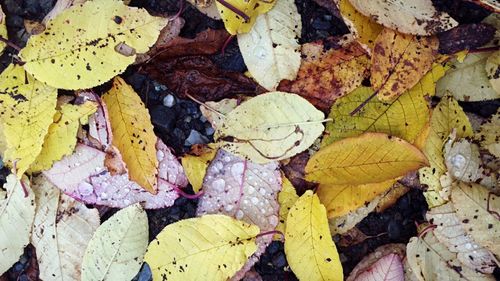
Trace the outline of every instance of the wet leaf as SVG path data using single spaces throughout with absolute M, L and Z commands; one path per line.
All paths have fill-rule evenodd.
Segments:
M 286 225 L 285 242 L 285 253 L 289 264 L 294 273 L 301 280 L 343 280 L 343 272 L 338 253 L 329 231 L 325 208 L 320 202 L 318 197 L 311 191 L 306 191 L 295 203 L 289 212 Z
M 5 39 L 8 39 L 7 33 L 7 29 L 6 24 L 5 14 L 3 11 L 1 5 L 0 7 L 0 36 Z M 4 42 L 0 42 L 0 54 L 3 53 L 4 49 L 5 49 L 6 45 Z
M 274 8 L 266 14 L 257 17 L 254 27 L 246 34 L 242 34 L 238 35 L 238 44 L 245 63 L 252 77 L 262 86 L 270 91 L 275 90 L 281 80 L 286 79 L 291 80 L 295 79 L 301 63 L 299 39 L 301 35 L 301 18 L 293 0 L 272 0 L 271 3 L 276 3 Z M 258 1 L 258 7 L 269 5 L 266 2 Z M 258 0 L 252 0 L 248 2 L 249 4 Z M 242 2 L 242 5 L 248 5 L 247 2 Z
M 224 99 L 218 102 L 206 102 L 204 106 L 200 106 L 200 110 L 203 115 L 211 124 L 213 128 L 217 128 L 221 126 L 225 119 L 225 115 L 231 111 L 236 108 L 239 102 L 237 99 Z
M 35 197 L 33 192 L 30 188 L 29 181 L 24 176 L 21 183 L 13 173 L 7 177 L 6 182 L 3 187 L 7 190 L 6 198 L 0 198 L 0 250 L 2 257 L 0 260 L 0 274 L 6 272 L 13 264 L 17 262 L 22 254 L 24 249 L 29 243 L 33 221 L 35 214 Z M 27 194 L 26 197 L 23 191 L 26 187 Z
M 406 91 L 412 88 L 431 68 L 438 48 L 439 42 L 436 37 L 425 37 L 408 35 L 399 33 L 387 28 L 380 33 L 375 42 L 374 49 L 374 53 L 372 57 L 371 75 L 370 79 L 373 89 L 377 91 L 378 98 L 383 101 L 391 101 Z
M 411 5 L 401 1 L 377 0 L 373 1 L 353 0 L 349 0 L 352 5 L 361 13 L 373 19 L 380 24 L 384 26 L 398 31 L 404 33 L 419 35 L 431 35 L 448 30 L 458 25 L 456 21 L 447 14 L 436 10 L 431 0 L 414 0 Z
M 498 140 L 498 129 L 500 126 L 500 110 L 497 110 L 497 113 L 491 117 L 491 120 L 481 125 L 479 133 L 476 137 L 481 143 L 481 147 L 486 148 L 489 152 L 497 157 L 500 157 L 500 140 Z
M 283 92 L 270 92 L 253 98 L 243 103 L 235 109 L 227 114 L 223 124 L 216 132 L 215 137 L 222 145 L 225 150 L 246 157 L 255 163 L 264 163 L 289 158 L 307 149 L 323 131 L 324 127 L 322 123 L 324 115 L 304 99 L 297 95 Z
M 206 215 L 201 217 L 182 220 L 165 227 L 149 245 L 145 258 L 151 269 L 154 280 L 170 279 L 175 280 L 217 280 L 224 281 L 228 279 L 242 267 L 247 260 L 257 249 L 255 242 L 256 237 L 259 233 L 259 227 L 222 215 Z M 207 259 L 214 262 L 207 263 Z
M 346 138 L 324 147 L 311 157 L 306 167 L 306 179 L 322 184 L 339 185 L 353 185 L 375 183 L 386 181 L 404 175 L 421 167 L 427 166 L 428 162 L 424 155 L 415 147 L 403 140 L 398 138 L 379 133 L 366 133 L 358 137 Z
M 84 255 L 82 265 L 82 280 L 128 280 L 133 278 L 139 270 L 143 262 L 143 258 L 148 244 L 148 221 L 146 213 L 137 203 L 117 212 L 97 229 L 89 242 Z
M 497 93 L 496 98 L 500 97 L 500 51 L 496 51 L 488 57 L 485 66 L 487 77 L 489 79 L 492 89 Z
M 45 31 L 39 35 L 31 36 L 26 47 L 18 54 L 25 63 L 24 68 L 37 79 L 57 88 L 70 89 L 81 89 L 90 88 L 102 84 L 118 74 L 124 72 L 127 67 L 135 61 L 135 55 L 125 56 L 115 50 L 118 44 L 123 43 L 134 49 L 136 53 L 145 53 L 155 43 L 160 31 L 167 23 L 167 19 L 150 16 L 146 10 L 127 6 L 120 1 L 99 0 L 95 1 L 89 1 L 64 11 L 55 18 L 47 22 Z M 96 24 L 101 28 L 94 28 Z
M 466 232 L 472 237 L 475 242 L 489 250 L 496 256 L 500 256 L 500 223 L 499 219 L 500 209 L 500 198 L 485 187 L 474 183 L 468 183 L 458 182 L 452 187 L 451 196 L 454 208 L 459 219 Z
M 193 155 L 184 155 L 181 159 L 182 166 L 187 177 L 195 193 L 199 192 L 201 190 L 204 178 L 208 167 L 210 163 L 215 156 L 217 151 L 214 149 L 208 148 L 202 152 L 202 154 L 197 156 Z
M 500 13 L 500 2 L 497 0 L 472 0 L 476 3 L 479 4 L 484 7 L 494 12 L 495 13 Z
M 0 92 L 5 93 L 0 95 L 0 100 L 2 104 L 0 122 L 0 130 L 3 134 L 1 142 L 5 147 L 2 155 L 3 160 L 13 166 L 15 162 L 15 168 L 17 177 L 21 177 L 22 175 L 36 159 L 42 149 L 42 144 L 52 122 L 57 100 L 57 90 L 36 80 L 30 75 L 26 73 L 22 67 L 11 65 L 0 74 Z
M 40 278 L 44 280 L 77 280 L 81 279 L 81 266 L 85 250 L 93 234 L 100 224 L 99 214 L 97 209 L 89 209 L 84 204 L 77 201 L 70 197 L 63 194 L 43 176 L 36 176 L 33 181 L 34 190 L 36 197 L 36 213 L 33 225 L 33 234 L 31 237 L 31 243 L 35 246 L 40 274 Z
M 156 148 L 155 150 L 156 137 L 153 131 L 153 127 L 149 113 L 144 104 L 134 90 L 120 77 L 116 77 L 113 81 L 113 87 L 102 97 L 103 101 L 107 104 L 112 131 L 114 136 L 113 143 L 120 151 L 129 170 L 130 179 L 136 182 L 146 190 L 152 194 L 156 194 L 158 160 L 156 157 Z
M 375 251 L 364 257 L 351 272 L 346 281 L 371 280 L 371 281 L 384 280 L 404 281 L 404 275 L 402 261 L 406 255 L 406 244 L 385 244 L 375 249 Z
M 322 111 L 326 112 L 337 99 L 349 93 L 361 85 L 362 80 L 368 76 L 368 70 L 370 62 L 368 53 L 363 46 L 356 42 L 350 44 L 340 49 L 334 49 L 324 50 L 325 46 L 324 42 L 313 42 L 302 45 L 302 62 L 296 79 L 292 81 L 285 80 L 280 83 L 279 91 L 292 92 L 301 95 Z
M 215 1 L 218 10 L 221 18 L 223 20 L 226 30 L 233 35 L 241 33 L 246 33 L 252 30 L 258 16 L 271 10 L 275 4 L 276 0 L 265 1 L 253 0 L 246 1 L 230 0 L 223 1 Z

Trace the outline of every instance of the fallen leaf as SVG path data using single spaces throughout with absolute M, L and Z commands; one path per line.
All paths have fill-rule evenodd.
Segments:
M 155 150 L 156 137 L 153 131 L 153 127 L 149 113 L 144 104 L 134 90 L 120 77 L 116 77 L 113 81 L 113 87 L 101 97 L 108 107 L 112 132 L 115 137 L 112 142 L 120 151 L 129 170 L 130 179 L 136 182 L 146 190 L 152 194 L 156 194 L 158 159 L 156 157 L 156 148 Z
M 367 45 L 369 48 L 373 48 L 374 43 L 376 38 L 380 33 L 382 31 L 383 27 L 370 18 L 365 16 L 356 10 L 348 0 L 334 0 L 337 4 L 344 19 L 351 22 L 357 34 L 357 37 L 360 42 Z
M 498 13 L 491 13 L 490 15 L 483 19 L 482 23 L 484 23 L 488 24 L 492 26 L 496 29 L 496 31 L 492 40 L 482 47 L 492 47 L 497 46 L 500 42 L 500 14 Z
M 117 212 L 97 229 L 89 242 L 84 255 L 82 265 L 82 280 L 127 280 L 131 279 L 138 273 L 143 262 L 143 258 L 148 245 L 148 221 L 146 213 L 139 204 L 135 204 Z
M 447 168 L 447 171 L 454 179 L 465 182 L 475 182 L 481 178 L 482 174 L 482 170 L 479 149 L 477 145 L 472 143 L 465 139 L 462 139 L 457 141 L 451 140 L 446 143 L 444 149 L 444 154 L 445 164 Z
M 489 152 L 497 157 L 500 157 L 500 142 L 497 137 L 498 135 L 498 129 L 500 126 L 500 110 L 497 110 L 497 113 L 491 117 L 491 120 L 481 125 L 480 130 L 476 137 L 480 141 L 481 147 L 486 148 Z
M 296 276 L 301 280 L 343 280 L 343 272 L 338 253 L 329 231 L 325 208 L 320 202 L 318 197 L 311 191 L 306 191 L 295 203 L 288 213 L 288 217 L 286 222 L 285 245 L 285 252 L 288 263 Z
M 400 138 L 390 136 L 380 133 L 366 133 L 357 137 L 347 138 L 341 140 L 324 147 L 312 156 L 306 167 L 306 179 L 322 184 L 337 185 L 353 185 L 374 183 L 378 183 L 402 176 L 409 172 L 428 165 L 428 162 L 424 155 L 415 147 Z
M 237 99 L 224 99 L 217 102 L 209 101 L 205 103 L 205 105 L 200 106 L 200 110 L 203 115 L 211 124 L 214 129 L 220 127 L 224 121 L 225 115 L 237 107 L 238 103 L 239 103 Z
M 225 281 L 232 277 L 245 263 L 250 256 L 256 251 L 257 247 L 255 240 L 259 232 L 259 227 L 222 215 L 206 215 L 201 217 L 182 220 L 165 227 L 149 245 L 144 259 L 150 266 L 154 280 L 170 279 L 175 280 L 215 280 Z M 207 259 L 213 261 L 207 263 Z
M 278 195 L 279 213 L 279 222 L 277 226 L 276 225 L 276 230 L 282 233 L 285 233 L 286 227 L 286 222 L 289 211 L 298 199 L 299 198 L 294 187 L 290 181 L 286 177 L 282 176 L 282 188 Z M 274 240 L 281 240 L 283 237 L 276 235 Z
M 395 179 L 390 179 L 379 183 L 361 184 L 360 185 L 354 184 L 332 185 L 324 184 L 326 185 L 320 184 L 318 190 L 318 196 L 321 202 L 325 207 L 327 211 L 327 215 L 329 219 L 342 216 L 362 206 L 371 201 L 380 194 L 391 188 L 396 181 Z
M 410 6 L 405 2 L 385 0 L 366 1 L 362 0 L 349 0 L 356 10 L 384 26 L 398 31 L 404 33 L 419 35 L 431 35 L 448 30 L 458 25 L 458 23 L 446 13 L 442 12 L 436 10 L 431 0 L 414 0 Z
M 281 168 L 285 175 L 290 181 L 295 188 L 298 194 L 303 194 L 307 190 L 313 190 L 317 188 L 319 184 L 305 180 L 305 168 L 310 158 L 310 154 L 308 150 L 298 154 L 289 159 L 282 161 L 282 166 Z
M 380 199 L 377 205 L 375 210 L 378 214 L 382 212 L 388 208 L 393 206 L 398 200 L 400 198 L 404 195 L 409 191 L 411 190 L 411 188 L 403 184 L 401 184 L 401 182 L 404 178 L 397 181 L 387 192 L 383 193 L 383 195 Z M 416 174 L 416 179 L 418 182 L 418 177 Z
M 476 3 L 494 12 L 495 13 L 500 13 L 500 2 L 497 0 L 472 0 Z
M 127 6 L 120 1 L 96 0 L 98 1 L 89 1 L 64 11 L 55 18 L 47 22 L 45 32 L 35 36 L 31 36 L 19 55 L 25 63 L 23 67 L 38 80 L 54 87 L 65 89 L 81 89 L 90 88 L 102 84 L 118 74 L 124 72 L 127 67 L 135 61 L 135 55 L 123 56 L 114 49 L 121 42 L 134 49 L 136 53 L 145 53 L 155 43 L 160 31 L 167 23 L 167 19 L 150 16 L 146 10 Z M 102 28 L 94 28 L 96 24 Z
M 207 170 L 202 188 L 204 192 L 198 201 L 197 216 L 202 216 L 208 214 L 223 214 L 245 222 L 259 226 L 261 232 L 273 231 L 279 223 L 278 213 L 279 209 L 278 200 L 278 194 L 281 189 L 281 176 L 277 162 L 260 165 L 241 158 L 221 149 L 217 153 Z M 258 260 L 272 240 L 272 234 L 256 238 L 257 250 L 233 277 L 234 280 L 239 280 Z
M 71 154 L 76 146 L 77 138 L 77 132 L 81 125 L 84 125 L 88 123 L 88 116 L 94 113 L 97 107 L 95 103 L 90 101 L 80 105 L 64 104 L 56 113 L 54 117 L 54 121 L 49 127 L 40 153 L 30 168 L 30 172 L 39 172 L 50 168 L 54 162 L 59 160 L 64 156 Z
M 363 258 L 355 267 L 351 272 L 346 281 L 369 280 L 375 281 L 380 280 L 396 280 L 405 281 L 402 262 L 406 255 L 406 244 L 386 244 L 376 248 L 373 253 L 371 253 Z
M 276 3 L 274 8 L 267 13 L 257 17 L 254 27 L 247 34 L 238 34 L 238 44 L 245 63 L 252 77 L 262 86 L 268 90 L 275 90 L 281 80 L 286 79 L 291 80 L 295 79 L 301 63 L 300 48 L 298 41 L 301 35 L 301 17 L 293 0 L 273 0 L 269 3 Z M 257 5 L 259 7 L 269 5 L 265 2 L 260 1 Z M 239 5 L 246 5 L 257 0 L 253 0 Z M 221 2 L 217 2 L 218 7 Z
M 485 187 L 474 183 L 466 183 L 460 182 L 453 185 L 451 193 L 452 202 L 458 218 L 466 232 L 477 243 L 492 252 L 496 257 L 500 257 L 500 223 L 499 219 L 500 209 L 500 198 Z
M 232 35 L 249 32 L 254 28 L 254 24 L 256 24 L 256 19 L 260 14 L 264 14 L 272 9 L 276 2 L 276 0 L 272 0 L 263 2 L 258 0 L 241 1 L 233 0 L 228 0 L 220 1 L 215 1 L 215 2 L 221 18 L 224 23 L 226 30 Z
M 252 80 L 241 73 L 219 69 L 209 58 L 201 56 L 190 56 L 160 61 L 153 61 L 143 67 L 143 71 L 152 78 L 165 85 L 180 98 L 189 98 L 186 93 L 194 97 L 198 100 L 202 102 L 234 97 L 238 94 L 253 95 L 266 92 Z
M 374 51 L 371 62 L 371 77 L 370 79 L 373 89 L 377 91 L 377 97 L 383 101 L 390 101 L 394 99 L 417 84 L 420 79 L 431 69 L 438 48 L 439 42 L 436 37 L 425 37 L 402 34 L 387 28 L 380 33 L 375 42 Z
M 216 155 L 217 150 L 210 148 L 206 148 L 201 155 L 197 156 L 193 155 L 184 155 L 181 159 L 182 166 L 187 177 L 195 193 L 199 192 L 201 190 L 204 178 L 208 167 L 210 163 Z
M 48 86 L 36 80 L 30 75 L 26 73 L 22 67 L 11 64 L 0 75 L 0 92 L 5 93 L 0 96 L 0 101 L 2 104 L 0 122 L 0 132 L 3 134 L 1 143 L 5 146 L 2 152 L 3 160 L 11 166 L 15 166 L 17 177 L 20 178 L 23 174 L 35 160 L 42 149 L 42 144 L 52 122 L 57 100 L 57 89 Z
M 447 247 L 450 252 L 457 253 L 457 259 L 464 265 L 471 269 L 490 274 L 492 273 L 496 266 L 495 260 L 489 251 L 479 245 L 466 233 L 465 229 L 461 224 L 451 202 L 450 202 L 440 206 L 430 209 L 426 214 L 426 219 L 437 227 L 433 231 L 436 238 Z
M 1 5 L 0 8 L 0 37 L 5 38 L 3 39 L 8 39 L 7 33 L 7 29 L 6 24 L 5 14 L 3 11 Z M 0 42 L 0 54 L 2 54 L 6 46 L 7 45 L 3 42 Z
M 456 60 L 450 61 L 451 67 L 446 73 L 446 75 L 439 80 L 436 86 L 436 92 L 437 96 L 441 97 L 451 93 L 457 100 L 470 102 L 496 99 L 500 98 L 500 92 L 495 91 L 489 80 L 488 75 L 485 68 L 489 57 L 491 56 L 492 52 L 486 52 L 482 53 L 470 53 L 466 56 L 464 61 L 461 63 Z
M 194 6 L 202 13 L 213 19 L 218 20 L 222 19 L 220 13 L 219 15 L 219 10 L 217 9 L 216 2 L 215 0 L 206 0 L 208 1 L 202 0 L 188 0 L 189 2 L 190 3 Z
M 334 49 L 324 50 L 325 46 L 323 42 L 313 42 L 302 45 L 302 62 L 295 80 L 291 81 L 287 80 L 282 81 L 279 86 L 279 91 L 291 92 L 301 95 L 322 111 L 327 112 L 335 101 L 360 86 L 363 79 L 369 75 L 368 70 L 370 62 L 368 53 L 360 43 L 354 42 L 340 49 Z
M 35 214 L 35 197 L 33 192 L 30 188 L 29 182 L 25 176 L 20 182 L 14 174 L 9 174 L 3 187 L 7 190 L 7 198 L 0 198 L 0 251 L 2 254 L 0 261 L 0 275 L 7 271 L 13 264 L 17 262 L 23 253 L 24 249 L 29 243 L 33 221 Z M 26 189 L 27 195 L 22 191 Z
M 283 92 L 270 92 L 253 98 L 243 103 L 226 115 L 223 125 L 217 130 L 214 136 L 221 144 L 223 149 L 247 158 L 256 163 L 264 163 L 289 158 L 307 149 L 320 135 L 324 128 L 322 124 L 324 115 L 303 98 L 297 95 Z
M 497 94 L 496 98 L 500 97 L 500 51 L 496 51 L 488 57 L 485 66 L 486 73 L 492 88 Z
M 466 115 L 453 97 L 449 96 L 444 96 L 433 111 L 430 123 L 430 131 L 424 146 L 423 151 L 429 162 L 430 166 L 419 169 L 420 183 L 428 186 L 428 189 L 423 193 L 430 208 L 444 204 L 446 201 L 440 194 L 442 187 L 439 179 L 446 171 L 446 167 L 444 161 L 443 150 L 445 141 L 455 128 L 457 138 L 469 137 L 473 136 L 472 127 Z
M 44 18 L 42 22 L 45 25 L 49 20 L 53 20 L 55 18 L 61 13 L 66 10 L 74 6 L 79 5 L 80 5 L 86 2 L 88 0 L 57 0 L 52 9 Z
M 462 24 L 450 30 L 437 34 L 439 41 L 439 53 L 444 54 L 452 54 L 464 50 L 472 50 L 480 47 L 491 41 L 495 33 L 496 29 L 490 25 L 482 23 L 474 24 Z
M 492 276 L 479 273 L 462 265 L 457 258 L 457 254 L 449 251 L 447 247 L 439 242 L 431 230 L 420 237 L 412 237 L 407 246 L 407 261 L 415 278 L 420 281 L 431 280 L 455 280 L 459 281 L 472 280 L 495 280 Z
M 33 225 L 33 233 L 31 237 L 31 242 L 36 249 L 36 253 L 40 274 L 40 278 L 44 280 L 81 280 L 81 265 L 86 247 L 93 234 L 100 224 L 99 214 L 97 209 L 89 209 L 83 204 L 63 194 L 43 176 L 41 175 L 33 178 L 33 184 L 36 202 L 36 213 Z

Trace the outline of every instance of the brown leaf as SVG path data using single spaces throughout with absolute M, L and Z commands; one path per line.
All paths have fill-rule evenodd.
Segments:
M 307 99 L 320 110 L 327 112 L 335 100 L 360 86 L 362 81 L 368 75 L 369 59 L 368 52 L 357 42 L 351 43 L 340 49 L 331 49 L 325 50 L 325 42 L 318 41 L 313 43 L 303 44 L 302 51 L 303 60 L 297 76 L 296 80 L 292 81 L 285 80 L 280 83 L 279 90 L 283 91 L 296 93 Z
M 478 23 L 480 24 L 466 24 L 460 25 L 452 29 L 439 34 L 438 33 L 439 45 L 439 53 L 446 54 L 452 54 L 459 51 L 467 49 L 474 49 L 482 46 L 492 40 L 496 30 L 493 26 L 486 24 Z
M 210 59 L 202 56 L 190 56 L 160 61 L 155 59 L 153 63 L 144 66 L 143 71 L 147 73 L 154 79 L 164 84 L 181 98 L 186 98 L 185 93 L 188 93 L 202 102 L 222 99 L 229 97 L 233 97 L 238 94 L 253 95 L 263 93 L 265 90 L 259 86 L 251 79 L 238 72 L 228 71 L 219 69 Z
M 291 158 L 288 163 L 282 166 L 282 170 L 285 174 L 286 178 L 290 181 L 295 188 L 299 196 L 303 194 L 307 190 L 315 189 L 318 184 L 310 182 L 305 180 L 305 173 L 304 169 L 309 159 L 309 152 L 305 151 Z

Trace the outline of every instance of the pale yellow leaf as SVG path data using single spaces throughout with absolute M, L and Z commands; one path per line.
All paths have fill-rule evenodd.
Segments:
M 330 233 L 325 207 L 320 202 L 318 196 L 309 190 L 304 193 L 295 203 L 289 211 L 286 224 L 285 243 L 285 253 L 289 264 L 292 270 L 300 280 L 316 281 L 319 280 L 343 280 L 343 272 L 338 253 Z
M 7 162 L 12 166 L 15 162 L 16 173 L 19 178 L 36 159 L 37 155 L 41 152 L 44 139 L 53 120 L 57 99 L 57 89 L 48 86 L 36 80 L 30 75 L 24 71 L 22 67 L 11 64 L 0 76 L 0 92 L 5 93 L 0 96 L 0 101 L 2 105 L 0 118 L 2 137 L 2 142 L 5 147 L 5 151 L 3 151 L 3 160 Z
M 286 227 L 286 222 L 289 211 L 298 199 L 299 198 L 294 187 L 290 181 L 282 174 L 282 190 L 278 193 L 279 213 L 279 222 L 276 230 L 282 232 L 280 233 L 285 233 Z M 281 240 L 282 236 L 276 235 L 274 240 Z
M 366 133 L 357 137 L 347 138 L 341 140 L 324 147 L 312 156 L 305 169 L 306 175 L 306 179 L 312 181 L 322 184 L 337 185 L 353 185 L 374 183 L 378 183 L 398 177 L 427 165 L 428 162 L 425 156 L 415 147 L 400 138 L 390 136 L 380 133 Z
M 148 221 L 146 213 L 142 208 L 138 202 L 119 211 L 101 225 L 95 232 L 86 249 L 82 264 L 82 280 L 131 280 L 138 272 L 143 262 L 143 258 L 148 244 Z
M 285 79 L 294 80 L 299 69 L 301 61 L 300 47 L 298 40 L 301 34 L 301 17 L 293 0 L 273 0 L 272 3 L 276 2 L 275 6 L 272 10 L 265 14 L 258 16 L 254 26 L 249 33 L 237 35 L 238 43 L 244 62 L 253 78 L 262 86 L 268 90 L 275 90 L 281 80 Z M 258 2 L 259 6 L 266 5 L 265 2 Z M 241 0 L 237 2 L 246 2 Z
M 206 102 L 205 105 L 200 106 L 200 110 L 203 115 L 211 124 L 213 128 L 217 128 L 221 126 L 224 121 L 224 116 L 238 106 L 238 99 L 224 99 L 218 102 L 210 101 Z
M 121 0 L 93 0 L 73 7 L 62 12 L 55 18 L 46 22 L 46 30 L 42 33 L 31 37 L 19 55 L 25 63 L 24 68 L 37 79 L 54 87 L 66 89 L 82 89 L 94 87 L 107 81 L 114 76 L 124 72 L 127 67 L 135 61 L 136 53 L 145 53 L 156 41 L 161 29 L 167 24 L 168 20 L 164 18 L 150 16 L 145 9 L 126 6 Z M 121 54 L 115 50 L 121 44 L 125 44 L 134 50 L 134 54 L 127 56 Z
M 181 158 L 182 167 L 184 168 L 184 171 L 195 193 L 197 193 L 202 187 L 204 177 L 209 164 L 215 156 L 217 151 L 216 149 L 207 148 L 202 154 L 198 156 L 192 155 L 186 155 Z
M 368 47 L 373 48 L 375 40 L 381 31 L 382 31 L 383 27 L 368 17 L 365 16 L 356 10 L 351 4 L 348 0 L 335 0 L 343 17 L 353 23 L 353 25 L 357 34 L 358 40 L 362 43 L 367 45 Z
M 0 251 L 1 255 L 0 262 L 0 275 L 9 269 L 14 263 L 18 261 L 29 241 L 35 212 L 35 197 L 33 191 L 30 189 L 29 182 L 25 176 L 22 180 L 22 184 L 13 173 L 7 177 L 7 181 L 4 186 L 7 192 L 7 198 L 0 198 Z M 24 189 L 26 187 L 27 194 L 25 197 Z
M 488 149 L 489 152 L 497 157 L 500 157 L 500 141 L 498 135 L 499 135 L 500 121 L 500 108 L 496 114 L 492 116 L 490 121 L 481 125 L 479 134 L 475 137 L 480 141 L 482 147 Z
M 250 256 L 256 251 L 257 247 L 255 240 L 259 232 L 259 227 L 245 223 L 224 215 L 205 215 L 201 217 L 186 219 L 166 226 L 150 244 L 144 259 L 150 266 L 153 276 L 153 280 L 202 280 L 225 281 L 235 274 L 245 263 Z
M 222 144 L 222 148 L 231 152 L 247 158 L 256 163 L 266 163 L 292 157 L 310 147 L 321 134 L 324 128 L 322 123 L 324 115 L 303 98 L 297 95 L 283 92 L 269 92 L 255 97 L 243 103 L 226 115 L 223 125 L 216 130 L 215 138 Z
M 490 55 L 486 61 L 485 66 L 487 77 L 490 83 L 492 88 L 496 93 L 496 98 L 500 98 L 500 51 L 496 51 Z
M 4 38 L 4 39 L 8 39 L 7 33 L 6 20 L 5 15 L 3 11 L 1 5 L 0 7 L 0 36 Z M 6 45 L 4 42 L 0 42 L 0 54 L 2 54 L 4 49 L 5 49 Z
M 114 137 L 112 142 L 120 151 L 129 171 L 130 179 L 136 182 L 146 190 L 154 194 L 156 193 L 157 175 L 158 161 L 155 147 L 157 139 L 154 133 L 149 112 L 140 98 L 130 85 L 128 85 L 121 77 L 116 77 L 113 81 L 113 87 L 101 97 L 107 105 L 112 131 Z

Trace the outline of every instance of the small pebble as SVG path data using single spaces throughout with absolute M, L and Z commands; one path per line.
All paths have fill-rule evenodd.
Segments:
M 209 135 L 213 135 L 215 131 L 214 128 L 210 127 L 209 127 L 205 129 L 205 134 L 211 136 Z
M 199 132 L 195 130 L 191 130 L 189 135 L 185 141 L 184 145 L 186 146 L 190 146 L 196 144 L 203 144 L 208 143 L 209 140 Z
M 174 106 L 176 101 L 175 102 L 175 97 L 173 95 L 170 94 L 166 95 L 163 99 L 163 105 L 170 108 L 170 107 Z

